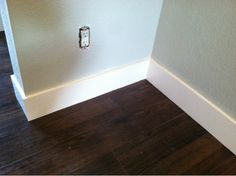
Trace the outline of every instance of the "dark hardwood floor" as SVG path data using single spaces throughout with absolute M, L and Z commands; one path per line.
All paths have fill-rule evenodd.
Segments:
M 28 123 L 15 98 L 9 76 L 12 72 L 10 64 L 9 56 L 4 37 L 0 38 L 0 174 L 236 174 L 236 157 L 205 130 L 161 93 L 145 80 L 129 86 L 52 114 Z

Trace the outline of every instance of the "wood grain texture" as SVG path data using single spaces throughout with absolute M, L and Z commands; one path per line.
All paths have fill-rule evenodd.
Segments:
M 236 174 L 236 160 L 235 156 L 179 108 L 145 80 L 129 86 L 57 112 L 29 123 L 26 119 L 15 98 L 9 75 L 12 74 L 9 56 L 4 37 L 0 38 L 0 159 L 0 174 Z

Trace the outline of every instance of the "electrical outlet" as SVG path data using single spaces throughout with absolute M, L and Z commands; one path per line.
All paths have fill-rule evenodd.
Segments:
M 79 31 L 79 42 L 80 48 L 85 49 L 89 47 L 90 45 L 90 28 L 87 26 L 83 26 L 85 27 L 81 27 Z

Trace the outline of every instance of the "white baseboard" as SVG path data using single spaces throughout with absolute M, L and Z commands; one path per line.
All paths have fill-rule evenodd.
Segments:
M 196 121 L 207 130 L 216 138 L 236 155 L 236 121 L 207 99 L 179 78 L 173 74 L 165 68 L 157 63 L 151 58 L 149 69 L 148 68 L 147 80 L 163 93 L 177 105 Z
M 146 76 L 149 63 L 149 59 L 145 59 L 145 60 L 138 63 L 133 64 L 109 71 L 99 74 L 90 76 L 90 77 L 76 81 L 57 87 L 30 95 L 29 96 L 25 95 L 20 85 L 14 75 L 11 76 L 12 82 L 14 86 L 15 93 L 18 101 L 25 113 L 28 120 L 30 121 L 43 116 L 47 115 L 51 113 L 73 105 L 93 98 L 117 89 L 126 86 L 144 79 L 146 79 Z
M 87 78 L 72 82 L 64 85 L 26 96 L 20 85 L 14 75 L 11 76 L 12 81 L 17 99 L 18 100 L 28 119 L 30 121 L 81 102 L 88 100 L 106 93 L 139 81 L 147 78 L 147 80 L 151 83 L 182 109 L 215 137 L 223 144 L 235 154 L 236 154 L 236 121 L 207 99 L 179 78 L 163 67 L 151 59 L 150 64 L 148 60 L 109 71 L 99 74 L 91 76 Z

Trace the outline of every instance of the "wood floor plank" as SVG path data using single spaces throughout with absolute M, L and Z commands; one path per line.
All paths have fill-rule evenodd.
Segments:
M 144 172 L 148 168 L 150 169 L 155 163 L 173 153 L 177 150 L 192 142 L 192 141 L 206 133 L 205 129 L 199 128 L 199 125 L 194 122 L 188 120 L 188 117 L 184 114 L 181 115 L 165 124 L 152 133 L 151 133 L 150 137 L 140 144 L 136 144 L 131 146 L 124 146 L 115 152 L 115 153 L 119 160 L 124 166 L 127 170 L 129 174 L 140 174 Z
M 211 175 L 216 175 L 221 172 L 219 171 L 223 169 L 224 169 L 224 174 L 231 174 L 235 175 L 236 173 L 235 165 L 233 171 L 229 171 L 230 169 L 236 161 L 236 159 L 229 150 L 228 151 L 225 147 L 221 147 L 221 148 L 213 153 L 197 164 L 188 169 L 184 174 L 189 174 L 198 175 L 202 173 L 207 173 Z
M 147 174 L 154 174 L 152 173 L 165 174 L 171 175 L 175 174 L 179 175 L 180 174 L 184 174 L 187 170 L 200 162 L 210 155 L 217 151 L 221 148 L 221 145 L 212 137 L 207 134 L 203 135 L 190 143 L 179 149 L 175 152 L 154 164 L 151 169 L 147 169 L 142 173 Z M 185 173 L 188 174 L 192 174 L 189 172 Z

